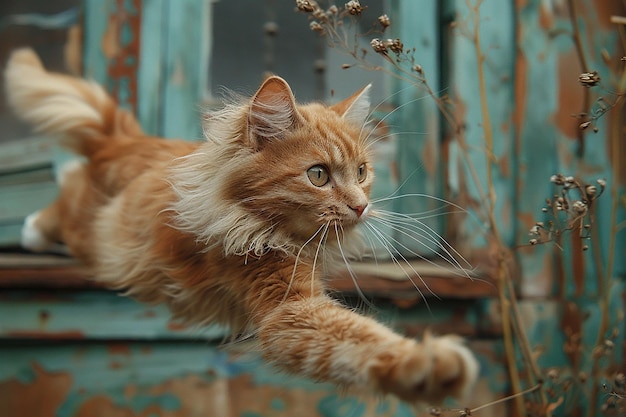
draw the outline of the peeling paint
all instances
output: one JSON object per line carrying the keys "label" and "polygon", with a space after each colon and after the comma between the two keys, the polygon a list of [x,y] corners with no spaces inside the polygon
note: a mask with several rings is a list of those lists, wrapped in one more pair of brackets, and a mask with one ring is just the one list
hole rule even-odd
{"label": "peeling paint", "polygon": [[585,92],[583,87],[577,83],[578,75],[582,72],[576,52],[573,46],[570,50],[560,54],[558,61],[558,99],[557,111],[552,116],[556,125],[564,137],[576,139],[580,131],[579,126],[581,122],[575,116],[579,114],[582,110],[583,97]]}
{"label": "peeling paint", "polygon": [[62,403],[66,400],[72,385],[72,378],[69,372],[48,372],[37,363],[33,363],[32,368],[34,375],[32,381],[22,382],[15,378],[5,381],[0,381],[0,408],[4,417],[14,417],[55,416]]}

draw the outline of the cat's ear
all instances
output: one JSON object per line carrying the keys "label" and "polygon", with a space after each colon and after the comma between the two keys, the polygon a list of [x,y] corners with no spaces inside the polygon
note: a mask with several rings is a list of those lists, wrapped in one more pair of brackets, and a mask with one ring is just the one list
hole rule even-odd
{"label": "cat's ear", "polygon": [[265,80],[254,96],[251,101],[248,117],[248,129],[249,139],[255,147],[262,147],[267,140],[280,139],[288,132],[294,128],[298,120],[298,115],[295,100],[291,89],[285,80],[277,76],[271,76]]}
{"label": "cat's ear", "polygon": [[369,84],[364,87],[348,98],[332,106],[331,109],[338,113],[347,121],[357,126],[362,126],[365,122],[369,114],[370,105],[369,92],[371,88],[371,84]]}

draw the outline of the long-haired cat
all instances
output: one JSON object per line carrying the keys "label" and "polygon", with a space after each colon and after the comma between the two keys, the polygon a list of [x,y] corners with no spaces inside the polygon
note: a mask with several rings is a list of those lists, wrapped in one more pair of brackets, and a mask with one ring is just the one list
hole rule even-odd
{"label": "long-haired cat", "polygon": [[230,326],[234,334],[255,333],[263,357],[283,370],[362,392],[393,394],[408,402],[440,402],[445,396],[465,396],[477,376],[477,361],[457,337],[425,335],[421,342],[400,336],[374,320],[345,308],[326,294],[324,277],[335,267],[340,246],[357,239],[355,226],[369,216],[369,194],[373,175],[364,126],[369,109],[368,86],[337,105],[297,104],[287,83],[277,76],[266,79],[252,98],[234,101],[207,116],[203,144],[145,136],[133,115],[117,106],[98,84],[46,71],[33,51],[24,49],[13,52],[5,72],[9,102],[19,116],[43,133],[65,136],[67,146],[85,157],[84,162],[70,164],[60,175],[60,195],[54,203],[27,218],[23,232],[23,245],[34,250],[44,250],[61,241],[93,271],[94,278],[114,288],[124,289],[142,302],[167,304],[175,317],[195,324],[220,323]]}

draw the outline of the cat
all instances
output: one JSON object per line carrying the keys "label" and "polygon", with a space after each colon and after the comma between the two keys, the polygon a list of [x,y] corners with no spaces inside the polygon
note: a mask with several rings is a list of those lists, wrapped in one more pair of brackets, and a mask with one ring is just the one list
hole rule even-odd
{"label": "cat", "polygon": [[351,311],[327,295],[325,279],[340,263],[351,240],[357,240],[356,226],[371,214],[369,194],[374,176],[365,126],[369,111],[369,85],[337,104],[297,104],[288,83],[278,76],[269,76],[251,98],[234,99],[205,117],[205,143],[166,139],[145,135],[133,114],[117,106],[100,85],[89,81],[47,71],[31,48],[13,51],[5,71],[8,101],[19,117],[32,124],[37,132],[65,137],[65,145],[85,158],[67,165],[59,175],[60,192],[56,202],[26,218],[23,230],[23,246],[35,251],[44,251],[61,242],[92,271],[95,279],[147,303],[166,303],[175,318],[195,324],[221,323],[230,327],[234,334],[254,334],[264,359],[285,371],[355,391],[381,395],[392,394],[409,403],[440,403],[446,396],[466,397],[477,377],[478,363],[469,349],[454,335],[439,337],[427,334],[419,341],[401,336],[373,319]]}

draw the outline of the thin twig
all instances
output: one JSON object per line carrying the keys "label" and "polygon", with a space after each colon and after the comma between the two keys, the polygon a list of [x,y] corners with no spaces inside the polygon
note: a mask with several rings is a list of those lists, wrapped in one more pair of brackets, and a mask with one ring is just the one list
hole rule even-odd
{"label": "thin twig", "polygon": [[542,387],[542,383],[538,383],[532,387],[514,394],[493,401],[479,406],[470,410],[472,414],[480,410],[514,399],[531,393],[538,390]]}
{"label": "thin twig", "polygon": [[[586,73],[590,71],[584,50],[578,22],[578,14],[574,0],[568,0],[568,8],[573,30],[573,38],[581,68],[581,72]],[[585,132],[582,128],[577,130],[578,142],[578,148],[577,153],[578,157],[584,156],[585,148]],[[590,102],[590,88],[583,88],[583,102],[581,114],[586,114],[589,112]]]}

